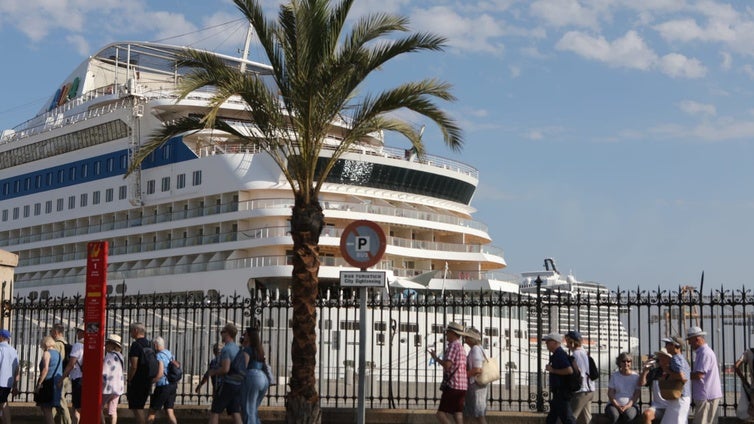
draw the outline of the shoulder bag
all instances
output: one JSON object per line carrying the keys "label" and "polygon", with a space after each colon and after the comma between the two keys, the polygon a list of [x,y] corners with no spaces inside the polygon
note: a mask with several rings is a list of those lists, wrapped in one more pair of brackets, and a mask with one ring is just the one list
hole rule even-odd
{"label": "shoulder bag", "polygon": [[658,382],[659,387],[662,398],[666,400],[675,400],[681,398],[682,392],[684,386],[684,382],[680,380],[671,380],[666,377],[659,379]]}
{"label": "shoulder bag", "polygon": [[484,360],[482,364],[482,372],[474,378],[478,384],[483,386],[488,384],[501,378],[500,373],[498,362],[491,357],[489,359],[482,348],[482,352],[484,356]]}

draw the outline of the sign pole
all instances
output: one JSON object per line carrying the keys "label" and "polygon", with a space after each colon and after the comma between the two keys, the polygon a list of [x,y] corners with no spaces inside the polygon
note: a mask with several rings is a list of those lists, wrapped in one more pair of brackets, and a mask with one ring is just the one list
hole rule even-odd
{"label": "sign pole", "polygon": [[88,423],[96,423],[100,421],[102,406],[102,387],[103,383],[102,374],[104,354],[106,291],[108,241],[88,242],[87,251],[86,295],[85,299],[84,322],[85,331],[83,360],[86,363],[83,367],[82,386],[86,388],[85,394],[82,398],[81,422]]}
{"label": "sign pole", "polygon": [[359,287],[360,303],[359,328],[358,406],[357,411],[357,424],[365,424],[365,381],[367,336],[370,329],[367,323],[367,316],[366,307],[368,287],[383,287],[386,283],[385,272],[367,272],[367,268],[376,264],[381,260],[386,248],[386,238],[383,230],[379,225],[371,221],[360,220],[351,222],[344,230],[340,242],[340,251],[344,258],[350,265],[360,268],[361,272],[353,272],[341,271],[341,286],[352,287]]}

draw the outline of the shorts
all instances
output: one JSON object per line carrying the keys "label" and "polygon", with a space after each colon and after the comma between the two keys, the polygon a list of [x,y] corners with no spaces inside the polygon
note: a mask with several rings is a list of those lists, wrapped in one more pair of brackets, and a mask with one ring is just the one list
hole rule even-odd
{"label": "shorts", "polygon": [[463,413],[467,417],[485,417],[487,406],[487,386],[480,386],[475,383],[473,383],[468,386],[465,397],[465,401]]}
{"label": "shorts", "polygon": [[459,390],[450,388],[443,391],[438,409],[439,411],[451,414],[460,413],[464,412],[464,407],[466,392],[466,390]]}
{"label": "shorts", "polygon": [[156,386],[150,400],[150,411],[158,411],[162,409],[173,409],[176,397],[177,388],[177,384],[174,383],[161,386]]}
{"label": "shorts", "polygon": [[128,409],[144,409],[151,390],[151,384],[148,382],[133,382],[128,385],[126,396],[128,400]]}
{"label": "shorts", "polygon": [[241,384],[237,385],[226,383],[219,384],[217,392],[213,399],[210,411],[213,413],[219,414],[226,410],[228,414],[241,413]]}
{"label": "shorts", "polygon": [[11,388],[1,387],[0,388],[0,405],[7,403],[8,398],[10,393],[11,393]]}
{"label": "shorts", "polygon": [[109,416],[117,416],[117,410],[119,402],[120,395],[112,394],[103,394],[102,400],[103,406]]}
{"label": "shorts", "polygon": [[82,380],[80,377],[79,379],[71,380],[72,396],[72,404],[74,408],[78,410],[81,409],[82,399]]}

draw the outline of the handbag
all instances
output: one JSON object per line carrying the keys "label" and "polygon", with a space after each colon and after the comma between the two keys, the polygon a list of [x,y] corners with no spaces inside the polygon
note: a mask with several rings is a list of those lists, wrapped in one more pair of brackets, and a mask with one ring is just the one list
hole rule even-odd
{"label": "handbag", "polygon": [[269,384],[269,386],[276,386],[277,384],[277,380],[274,375],[271,367],[268,363],[264,362],[263,371],[265,374],[268,380]]}
{"label": "handbag", "polygon": [[443,375],[443,379],[439,387],[440,391],[444,391],[448,389],[450,389],[450,380],[451,382],[453,376],[456,372],[458,368],[456,368],[452,373],[446,374]]}
{"label": "handbag", "polygon": [[488,358],[483,350],[484,360],[481,366],[482,370],[480,374],[475,377],[476,383],[482,386],[486,385],[501,378],[498,362],[493,359],[492,357]]}
{"label": "handbag", "polygon": [[658,382],[659,387],[662,398],[666,400],[675,400],[681,398],[682,392],[684,386],[684,382],[680,380],[670,380],[666,377],[667,378],[661,378]]}
{"label": "handbag", "polygon": [[47,404],[52,403],[54,396],[54,389],[55,379],[54,375],[60,367],[62,361],[58,359],[58,361],[55,371],[53,371],[53,377],[48,379],[43,380],[41,388],[34,393],[34,402],[38,404]]}

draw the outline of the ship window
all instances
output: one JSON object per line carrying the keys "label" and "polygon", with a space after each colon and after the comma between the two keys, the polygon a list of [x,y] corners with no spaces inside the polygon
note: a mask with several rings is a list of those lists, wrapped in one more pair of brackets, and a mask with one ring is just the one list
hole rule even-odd
{"label": "ship window", "polygon": [[155,180],[148,180],[147,183],[147,194],[153,194],[155,191]]}
{"label": "ship window", "polygon": [[42,184],[42,175],[36,175],[35,180],[35,188],[40,188]]}
{"label": "ship window", "polygon": [[185,179],[186,175],[184,174],[178,174],[176,178],[177,178],[177,189],[181,189],[185,187]]}
{"label": "ship window", "polygon": [[13,219],[15,220],[19,219],[19,207],[14,207],[13,210]]}
{"label": "ship window", "polygon": [[376,336],[376,344],[380,346],[384,345],[385,343],[385,334],[383,333],[377,333]]}
{"label": "ship window", "polygon": [[68,209],[74,209],[76,205],[76,197],[74,196],[69,196],[68,201]]}
{"label": "ship window", "polygon": [[414,345],[415,347],[419,347],[422,346],[422,338],[421,334],[418,334],[414,335]]}
{"label": "ship window", "polygon": [[2,211],[2,221],[4,222],[8,220],[8,210],[6,209]]}
{"label": "ship window", "polygon": [[28,191],[29,189],[30,191],[31,183],[31,179],[30,177],[26,177],[24,181],[24,190]]}
{"label": "ship window", "polygon": [[56,211],[63,211],[64,207],[64,200],[63,198],[59,198],[56,202]]}
{"label": "ship window", "polygon": [[113,172],[114,166],[114,158],[111,157],[106,160],[106,172],[110,173]]}
{"label": "ship window", "polygon": [[202,182],[202,171],[200,170],[193,172],[192,183],[193,186],[197,186],[201,184]]}
{"label": "ship window", "polygon": [[162,192],[165,192],[170,190],[170,177],[163,177],[161,183],[162,187],[161,188]]}
{"label": "ship window", "polygon": [[444,326],[436,324],[433,324],[431,327],[431,333],[434,334],[444,334],[445,330]]}
{"label": "ship window", "polygon": [[374,331],[386,331],[387,327],[386,322],[382,321],[379,321],[374,323]]}
{"label": "ship window", "polygon": [[68,180],[70,181],[74,181],[76,177],[76,169],[75,167],[71,167],[69,170],[69,176]]}
{"label": "ship window", "polygon": [[107,202],[111,202],[113,201],[113,197],[114,191],[112,188],[108,188],[107,190],[106,188],[106,197],[105,201]]}
{"label": "ship window", "polygon": [[343,330],[359,330],[360,323],[357,321],[345,320],[347,321],[341,321],[340,324],[340,329]]}
{"label": "ship window", "polygon": [[418,324],[416,323],[400,323],[399,326],[399,331],[404,332],[418,332],[419,328]]}
{"label": "ship window", "polygon": [[53,174],[52,172],[48,172],[46,175],[46,184],[47,186],[51,186],[53,181]]}
{"label": "ship window", "polygon": [[522,334],[521,330],[516,329],[515,331],[514,329],[514,337],[517,338],[522,338]]}
{"label": "ship window", "polygon": [[65,170],[63,169],[59,169],[58,172],[58,179],[57,177],[58,183],[62,183],[64,182]]}
{"label": "ship window", "polygon": [[127,169],[127,165],[128,163],[126,154],[122,154],[120,157],[120,168],[123,169]]}
{"label": "ship window", "polygon": [[23,208],[23,216],[24,218],[28,218],[30,215],[30,207],[29,205],[25,205]]}
{"label": "ship window", "polygon": [[93,194],[92,199],[92,204],[95,205],[99,204],[100,202],[100,191],[96,191],[91,194]]}
{"label": "ship window", "polygon": [[162,147],[162,155],[164,160],[169,160],[171,155],[171,145],[167,145]]}
{"label": "ship window", "polygon": [[320,330],[330,330],[332,325],[332,321],[329,319],[321,319],[319,324],[320,326]]}
{"label": "ship window", "polygon": [[484,333],[487,336],[494,337],[498,337],[499,335],[499,329],[497,328],[485,328]]}
{"label": "ship window", "polygon": [[87,178],[88,176],[88,164],[82,164],[81,167],[81,177],[83,178]]}
{"label": "ship window", "polygon": [[96,161],[94,164],[94,175],[100,175],[101,171],[101,161]]}
{"label": "ship window", "polygon": [[126,199],[127,195],[127,186],[124,185],[119,187],[119,200],[121,200]]}
{"label": "ship window", "polygon": [[14,193],[18,193],[20,190],[20,180],[15,180],[14,183]]}
{"label": "ship window", "polygon": [[339,350],[340,346],[340,331],[335,330],[337,331],[332,331],[331,344],[332,351],[333,350]]}
{"label": "ship window", "polygon": [[9,188],[10,188],[8,183],[4,183],[3,188],[3,195],[8,195],[9,193]]}
{"label": "ship window", "polygon": [[45,213],[48,214],[52,212],[52,208],[53,202],[50,200],[45,202]]}

